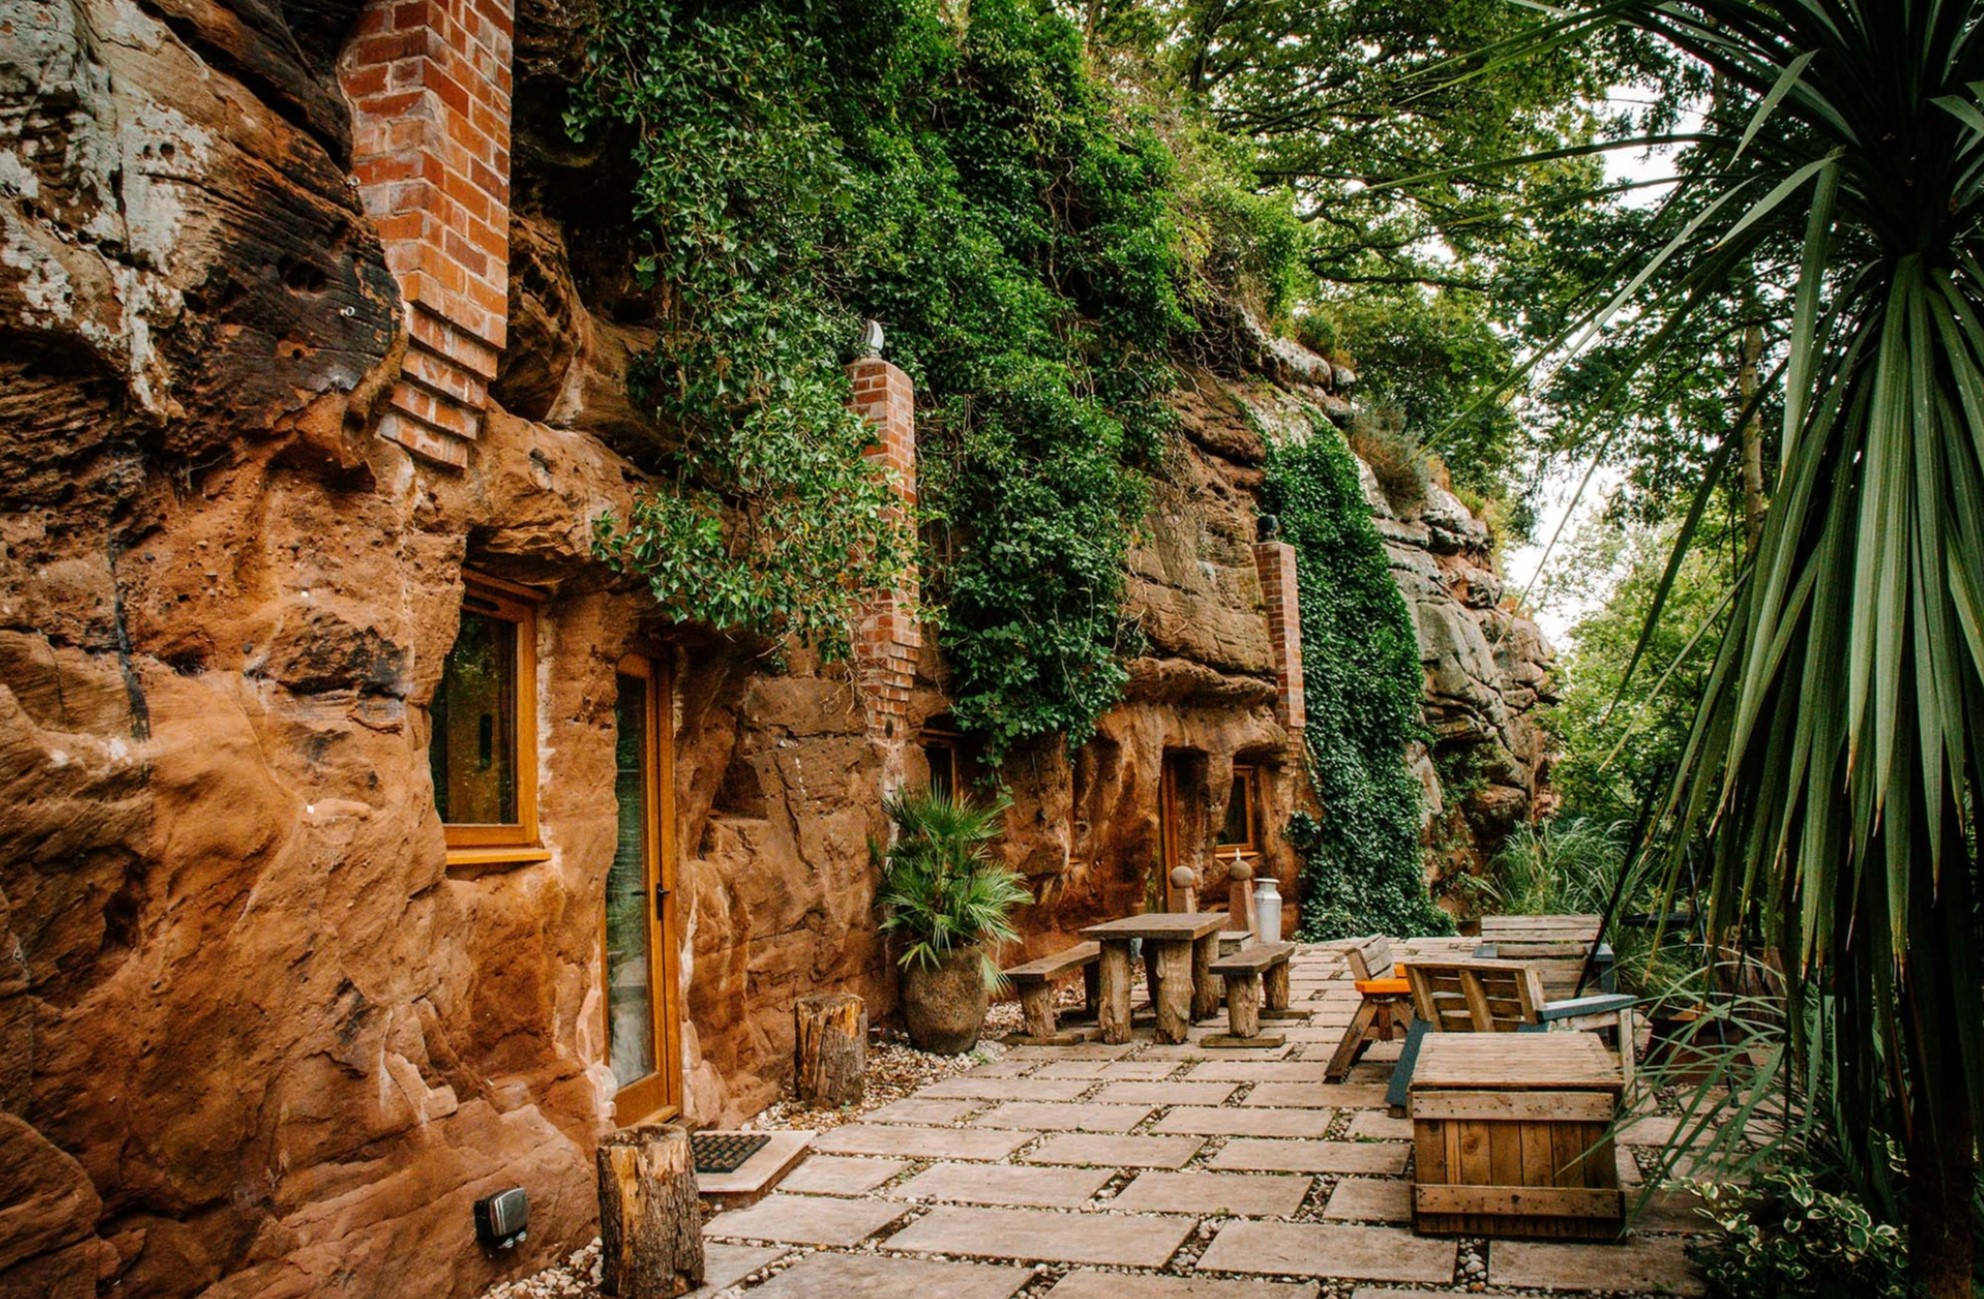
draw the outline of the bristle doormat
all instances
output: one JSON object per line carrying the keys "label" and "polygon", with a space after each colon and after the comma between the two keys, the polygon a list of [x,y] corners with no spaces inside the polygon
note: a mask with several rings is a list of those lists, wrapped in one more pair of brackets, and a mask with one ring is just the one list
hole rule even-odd
{"label": "bristle doormat", "polygon": [[736,1171],[753,1155],[770,1143],[770,1137],[763,1134],[743,1133],[698,1132],[691,1134],[692,1153],[697,1174],[722,1174]]}

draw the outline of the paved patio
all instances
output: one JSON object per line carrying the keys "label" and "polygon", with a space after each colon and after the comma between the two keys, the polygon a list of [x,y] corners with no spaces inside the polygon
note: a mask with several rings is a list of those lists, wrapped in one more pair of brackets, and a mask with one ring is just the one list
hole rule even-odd
{"label": "paved patio", "polygon": [[[1702,1294],[1700,1277],[1681,1250],[1692,1216],[1676,1198],[1655,1204],[1627,1245],[1471,1242],[1417,1237],[1409,1230],[1409,1123],[1386,1116],[1383,1091],[1398,1047],[1378,1045],[1342,1085],[1325,1084],[1323,1068],[1359,1001],[1333,947],[1300,948],[1292,972],[1294,1003],[1316,1012],[1307,1023],[1276,1025],[1288,1042],[1270,1050],[1213,1050],[1196,1043],[1223,1025],[1197,1026],[1186,1044],[1156,1045],[1142,1028],[1135,1043],[1022,1048],[823,1134],[811,1154],[768,1199],[709,1221],[709,1293],[742,1282],[760,1299],[818,1296],[1101,1299],[1254,1299],[1555,1291]],[[1426,940],[1401,946],[1415,956],[1471,948],[1472,940]],[[1622,1174],[1639,1184],[1629,1149],[1620,1150]],[[1622,1141],[1654,1140],[1636,1127]]]}

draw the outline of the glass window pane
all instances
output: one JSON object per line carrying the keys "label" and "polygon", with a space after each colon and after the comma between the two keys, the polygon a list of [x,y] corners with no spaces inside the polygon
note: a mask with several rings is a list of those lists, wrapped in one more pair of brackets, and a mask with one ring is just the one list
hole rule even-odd
{"label": "glass window pane", "polygon": [[619,676],[616,796],[618,800],[618,838],[607,884],[606,947],[610,1063],[617,1083],[624,1086],[654,1073],[656,1062],[648,828],[651,781],[647,766],[648,683],[639,677]]}
{"label": "glass window pane", "polygon": [[1235,775],[1225,813],[1225,819],[1217,839],[1217,846],[1251,847],[1253,843],[1252,828],[1251,783],[1245,776]]}
{"label": "glass window pane", "polygon": [[924,750],[930,774],[929,781],[929,790],[932,795],[952,798],[956,797],[955,749],[950,744],[930,744]]}
{"label": "glass window pane", "polygon": [[459,635],[447,658],[442,682],[432,708],[434,732],[429,751],[437,806],[444,824],[518,824],[516,758],[517,624],[464,609]]}

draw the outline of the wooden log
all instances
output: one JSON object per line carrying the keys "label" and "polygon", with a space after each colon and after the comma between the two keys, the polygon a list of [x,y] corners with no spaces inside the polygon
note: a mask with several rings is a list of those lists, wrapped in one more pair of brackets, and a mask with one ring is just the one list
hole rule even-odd
{"label": "wooden log", "polygon": [[1055,1004],[1055,991],[1050,981],[1043,980],[1023,986],[1020,993],[1025,1031],[1028,1037],[1044,1042],[1053,1039],[1058,1031]]}
{"label": "wooden log", "polygon": [[702,1285],[705,1275],[702,1224],[692,1150],[687,1129],[674,1123],[623,1128],[601,1138],[596,1154],[601,1233],[602,1293],[625,1299],[672,1299]]}
{"label": "wooden log", "polygon": [[1259,1035],[1262,988],[1260,976],[1253,974],[1225,975],[1229,1027],[1230,1035],[1241,1038],[1253,1038]]}
{"label": "wooden log", "polygon": [[1104,941],[1098,966],[1101,1002],[1098,1011],[1098,1025],[1102,1042],[1120,1045],[1131,1040],[1131,962],[1128,942]]}
{"label": "wooden log", "polygon": [[1153,996],[1155,1012],[1155,1037],[1158,1042],[1175,1044],[1186,1041],[1193,1001],[1192,971],[1193,967],[1192,942],[1171,940],[1157,943],[1157,981]]}
{"label": "wooden log", "polygon": [[1212,967],[1218,956],[1218,934],[1214,933],[1195,940],[1192,950],[1192,1018],[1200,1021],[1218,1014],[1222,992],[1221,981],[1212,974]]}
{"label": "wooden log", "polygon": [[1275,1011],[1288,1010],[1290,1001],[1290,961],[1284,960],[1269,967],[1265,972],[1265,995],[1267,1008]]}
{"label": "wooden log", "polygon": [[868,1022],[863,999],[852,994],[836,993],[802,997],[795,1004],[795,1096],[803,1103],[824,1107],[836,1107],[860,1101],[864,1092]]}

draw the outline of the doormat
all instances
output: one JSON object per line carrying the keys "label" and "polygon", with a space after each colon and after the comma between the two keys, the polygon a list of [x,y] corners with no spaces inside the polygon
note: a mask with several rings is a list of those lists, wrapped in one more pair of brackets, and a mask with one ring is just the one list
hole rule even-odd
{"label": "doormat", "polygon": [[690,1136],[696,1174],[718,1174],[734,1172],[756,1153],[770,1143],[769,1135],[752,1133],[697,1132]]}

